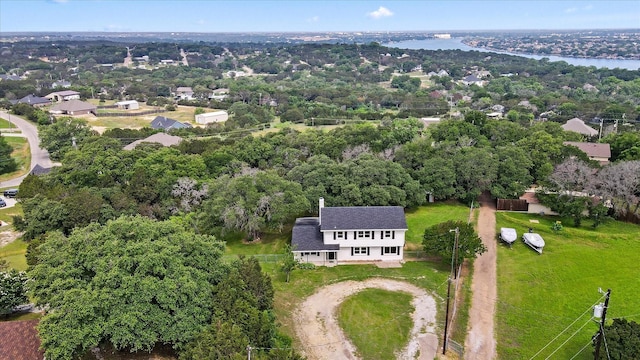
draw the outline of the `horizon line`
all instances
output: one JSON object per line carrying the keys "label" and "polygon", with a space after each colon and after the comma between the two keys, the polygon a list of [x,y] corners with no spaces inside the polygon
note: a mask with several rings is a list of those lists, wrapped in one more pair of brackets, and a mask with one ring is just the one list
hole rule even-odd
{"label": "horizon line", "polygon": [[166,30],[160,31],[144,30],[110,31],[104,30],[100,31],[94,30],[58,30],[52,31],[28,30],[0,31],[0,37],[6,34],[25,33],[33,33],[44,34],[51,33],[55,34],[60,33],[98,33],[102,34],[143,33],[157,33],[172,34],[176,33],[209,34],[260,34],[283,33],[320,33],[324,34],[331,33],[401,33],[460,32],[478,32],[489,31],[493,32],[500,31],[515,31],[519,32],[528,31],[534,32],[553,31],[596,31],[635,30],[640,31],[640,28],[591,28],[555,29],[551,28],[547,29],[472,29],[424,30],[337,30],[315,31],[278,30],[266,31],[192,31]]}

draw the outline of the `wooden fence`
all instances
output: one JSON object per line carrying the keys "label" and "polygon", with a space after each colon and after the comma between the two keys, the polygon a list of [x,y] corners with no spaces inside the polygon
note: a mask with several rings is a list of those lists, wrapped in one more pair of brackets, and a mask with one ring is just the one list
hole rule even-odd
{"label": "wooden fence", "polygon": [[520,199],[497,199],[497,203],[496,210],[521,211],[528,211],[528,204],[526,200]]}
{"label": "wooden fence", "polygon": [[98,117],[114,117],[112,116],[121,117],[129,117],[146,115],[166,112],[168,110],[162,109],[156,109],[152,110],[148,110],[134,113],[126,112],[119,112],[97,113],[96,116]]}

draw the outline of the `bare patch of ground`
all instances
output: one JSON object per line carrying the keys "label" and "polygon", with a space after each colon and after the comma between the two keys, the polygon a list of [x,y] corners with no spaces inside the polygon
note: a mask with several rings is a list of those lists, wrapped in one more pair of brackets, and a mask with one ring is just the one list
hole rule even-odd
{"label": "bare patch of ground", "polygon": [[488,250],[474,261],[474,271],[472,277],[472,292],[471,307],[469,313],[469,329],[465,344],[465,359],[476,360],[491,360],[496,358],[496,342],[494,334],[495,302],[497,295],[497,284],[496,261],[497,256],[495,207],[490,197],[483,196],[479,211],[478,226],[478,233]]}
{"label": "bare patch of ground", "polygon": [[346,281],[326,286],[320,289],[314,294],[307,298],[294,312],[294,326],[303,348],[302,352],[309,360],[332,359],[358,359],[356,348],[347,338],[338,324],[336,317],[337,308],[347,297],[367,288],[378,288],[390,291],[399,291],[408,293],[414,296],[412,303],[415,309],[412,315],[413,323],[409,342],[399,355],[398,359],[412,359],[429,360],[434,359],[438,345],[438,341],[435,331],[435,325],[436,303],[432,296],[424,290],[405,282],[381,278],[374,278],[363,281]]}
{"label": "bare patch of ground", "polygon": [[[0,232],[0,247],[2,247],[14,241],[19,238],[22,234],[21,232],[11,231],[13,230],[6,230],[8,231],[4,231]],[[4,223],[3,221],[3,225],[7,223]]]}

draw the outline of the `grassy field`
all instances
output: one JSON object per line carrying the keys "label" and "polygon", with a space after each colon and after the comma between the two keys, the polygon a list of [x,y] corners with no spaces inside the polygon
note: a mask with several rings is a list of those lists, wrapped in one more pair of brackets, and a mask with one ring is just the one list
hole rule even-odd
{"label": "grassy field", "polygon": [[[510,249],[505,246],[498,246],[498,265],[497,339],[499,358],[504,359],[529,359],[548,344],[550,345],[533,359],[545,359],[557,350],[549,359],[568,359],[576,355],[575,359],[589,359],[593,357],[591,344],[581,351],[597,330],[597,324],[591,320],[591,307],[602,300],[597,288],[612,289],[607,318],[625,317],[629,320],[640,321],[640,274],[638,265],[640,261],[640,226],[620,222],[610,221],[596,229],[591,228],[589,221],[585,221],[580,229],[565,225],[573,223],[568,219],[560,219],[535,215],[500,212],[497,216],[497,227],[511,227],[516,229],[520,235],[530,227],[542,235],[546,244],[541,256],[519,241]],[[562,220],[565,228],[555,234],[550,227],[557,220]],[[555,340],[552,340],[565,329],[567,330]],[[530,220],[539,221],[533,224]]]}
{"label": "grassy field", "polygon": [[[100,117],[90,116],[82,117],[93,127],[100,129],[125,128],[136,128],[148,127],[153,119],[157,116],[164,116],[182,122],[187,122],[195,125],[194,107],[184,106],[177,106],[175,111],[169,111],[161,113],[136,116],[108,116]],[[140,104],[140,110],[128,110],[128,111],[116,109],[100,110],[101,113],[118,112],[129,112],[133,113],[158,108]],[[210,112],[217,111],[217,109],[204,108],[204,112]],[[92,102],[97,104],[97,100]]]}
{"label": "grassy field", "polygon": [[432,203],[413,209],[405,211],[408,228],[406,235],[406,250],[415,250],[422,249],[422,239],[425,229],[436,224],[450,220],[456,220],[467,221],[469,216],[469,208],[462,204],[455,202],[440,202],[436,203]]}
{"label": "grassy field", "polygon": [[13,127],[15,127],[15,126],[11,124],[8,120],[2,119],[0,117],[0,129],[5,129]]}
{"label": "grassy field", "polygon": [[[21,240],[16,240],[0,248],[0,259],[4,259],[8,262],[9,266],[18,270],[26,270],[27,268],[26,260],[25,256],[27,245],[28,244]],[[13,222],[12,217],[15,215],[22,215],[22,209],[19,203],[13,207],[0,209],[0,220],[10,224]],[[12,225],[7,225],[0,228],[0,232],[12,230]]]}
{"label": "grassy field", "polygon": [[364,359],[395,359],[394,354],[402,349],[408,343],[412,322],[410,315],[414,310],[411,304],[412,296],[401,292],[394,292],[378,289],[366,289],[347,298],[341,305],[338,311],[338,321],[346,335],[357,348],[360,356]]}
{"label": "grassy field", "polygon": [[30,169],[31,155],[29,146],[28,142],[26,138],[20,137],[6,136],[5,139],[8,144],[12,146],[14,150],[11,155],[16,161],[19,169],[14,172],[0,175],[0,181],[4,181],[10,179],[23,175]]}

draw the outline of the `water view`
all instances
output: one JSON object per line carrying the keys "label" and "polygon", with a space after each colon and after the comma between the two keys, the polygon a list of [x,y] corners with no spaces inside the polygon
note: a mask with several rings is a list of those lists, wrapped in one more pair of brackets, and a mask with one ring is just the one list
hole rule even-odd
{"label": "water view", "polygon": [[551,61],[564,61],[571,65],[582,66],[594,66],[598,68],[618,68],[632,70],[636,70],[640,69],[640,60],[604,59],[582,58],[566,57],[547,55],[549,56],[513,53],[502,51],[490,50],[479,48],[475,48],[462,43],[462,39],[458,38],[440,39],[412,40],[388,43],[382,45],[390,47],[409,49],[444,50],[455,50],[472,51],[489,52],[513,55],[539,60],[543,58],[547,58]]}

